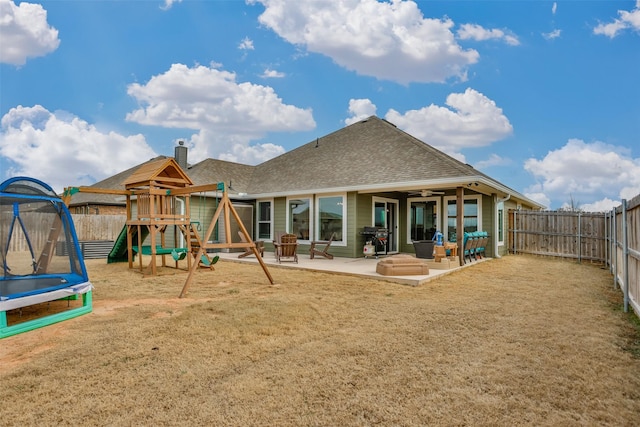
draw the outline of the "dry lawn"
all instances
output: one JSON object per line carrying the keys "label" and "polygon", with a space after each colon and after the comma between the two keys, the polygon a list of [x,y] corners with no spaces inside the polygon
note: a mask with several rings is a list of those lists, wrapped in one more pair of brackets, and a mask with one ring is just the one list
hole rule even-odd
{"label": "dry lawn", "polygon": [[479,264],[418,287],[344,276],[270,268],[277,285],[271,287],[259,266],[220,261],[214,271],[198,271],[186,299],[177,299],[187,274],[145,278],[122,263],[87,262],[94,287],[94,313],[0,341],[0,424],[5,426],[42,425],[111,425],[355,426],[494,425],[577,426],[593,425],[636,426],[640,424],[640,326],[633,316],[621,311],[621,292],[614,290],[610,272],[596,266],[523,256],[511,256]]}

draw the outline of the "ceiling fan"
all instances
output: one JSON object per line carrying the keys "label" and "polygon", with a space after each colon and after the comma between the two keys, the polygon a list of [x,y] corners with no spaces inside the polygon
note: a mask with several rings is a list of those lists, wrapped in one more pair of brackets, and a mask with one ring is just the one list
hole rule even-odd
{"label": "ceiling fan", "polygon": [[418,191],[410,192],[411,195],[419,195],[422,197],[428,197],[434,195],[441,195],[445,194],[444,192],[440,191],[435,191],[425,189]]}

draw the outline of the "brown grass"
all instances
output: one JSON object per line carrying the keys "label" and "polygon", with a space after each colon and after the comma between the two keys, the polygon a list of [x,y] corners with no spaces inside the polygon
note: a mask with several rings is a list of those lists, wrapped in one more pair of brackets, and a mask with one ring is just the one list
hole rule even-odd
{"label": "brown grass", "polygon": [[239,425],[243,426],[358,425],[412,426],[433,425],[597,425],[634,426],[640,424],[640,385],[639,328],[620,309],[621,292],[614,291],[610,272],[594,266],[523,256],[511,256],[478,264],[417,288],[344,276],[270,268],[277,285],[269,286],[259,266],[220,261],[215,272],[198,271],[186,299],[177,298],[187,275],[183,274],[144,278],[124,265],[87,262],[94,287],[94,313],[0,341],[0,425]]}

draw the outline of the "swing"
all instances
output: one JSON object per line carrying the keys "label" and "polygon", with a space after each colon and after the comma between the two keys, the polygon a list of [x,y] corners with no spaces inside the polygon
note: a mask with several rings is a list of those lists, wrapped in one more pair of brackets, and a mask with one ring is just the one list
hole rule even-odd
{"label": "swing", "polygon": [[[206,202],[207,200],[205,192],[200,192],[199,199],[198,215],[199,214],[198,220],[202,220],[204,218],[204,214],[206,214]],[[215,256],[211,259],[205,252],[200,258],[200,264],[204,267],[212,268],[212,266],[218,262],[220,256]],[[219,203],[218,200],[218,191],[216,188],[215,195],[215,202],[214,211],[216,211]],[[200,225],[200,221],[195,221],[191,224],[196,224],[198,231],[201,231]]]}
{"label": "swing", "polygon": [[173,248],[171,252],[172,258],[176,261],[183,260],[186,256],[186,249],[184,248]]}
{"label": "swing", "polygon": [[[191,225],[196,227],[194,228],[199,232],[203,232],[201,222],[202,222],[206,213],[206,207],[207,199],[205,190],[198,193],[198,219],[195,221],[191,221]],[[218,196],[216,190],[216,208],[218,203],[217,200]],[[215,212],[215,206],[214,209]]]}
{"label": "swing", "polygon": [[[172,247],[174,248],[165,248],[168,250],[170,249],[170,253],[174,261],[178,261],[183,260],[186,256],[187,252],[187,248],[179,247],[181,248]],[[177,238],[175,235],[177,231],[175,216],[174,217],[173,231],[174,233],[174,243],[177,243]],[[175,203],[176,198],[172,202],[172,210],[175,215],[176,209]]]}
{"label": "swing", "polygon": [[[225,223],[225,230],[230,230],[230,214],[234,217],[242,233],[248,237],[248,232],[244,226],[241,219],[230,200],[228,194],[224,188],[224,183],[218,183],[216,187],[216,197],[218,190],[222,191],[222,197],[220,202],[216,201],[217,207],[211,219],[206,233],[204,234],[203,239],[205,241],[195,253],[195,257],[200,259],[195,263],[190,266],[189,273],[182,290],[180,294],[180,298],[184,298],[187,293],[194,274],[199,265],[204,266],[209,266],[213,270],[212,266],[221,258],[217,255],[210,259],[206,253],[206,249],[236,248],[240,248],[246,246],[242,243],[235,243],[231,241],[230,233],[225,233],[226,242],[212,242],[211,237],[217,226],[222,213]],[[270,282],[273,286],[274,282],[261,256],[257,256],[258,261]]]}
{"label": "swing", "polygon": [[209,267],[217,263],[220,257],[216,255],[211,259],[209,259],[207,255],[202,255],[200,260],[203,265],[207,267]]}

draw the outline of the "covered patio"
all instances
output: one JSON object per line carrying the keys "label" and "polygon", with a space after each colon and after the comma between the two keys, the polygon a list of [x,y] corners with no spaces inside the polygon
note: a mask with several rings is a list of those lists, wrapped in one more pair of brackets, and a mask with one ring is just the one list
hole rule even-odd
{"label": "covered patio", "polygon": [[[289,268],[354,276],[391,282],[413,286],[417,286],[428,282],[442,276],[490,259],[484,258],[460,266],[457,262],[451,262],[448,268],[435,268],[430,264],[429,275],[413,275],[391,276],[377,274],[376,267],[378,262],[393,255],[365,258],[350,258],[336,257],[329,259],[318,257],[311,259],[308,253],[303,250],[298,252],[298,263],[292,262],[286,262],[278,263],[273,252],[264,252],[263,262],[270,268]],[[221,260],[232,262],[258,264],[257,259],[253,256],[238,258],[239,252],[222,252],[215,254],[220,256]]]}

